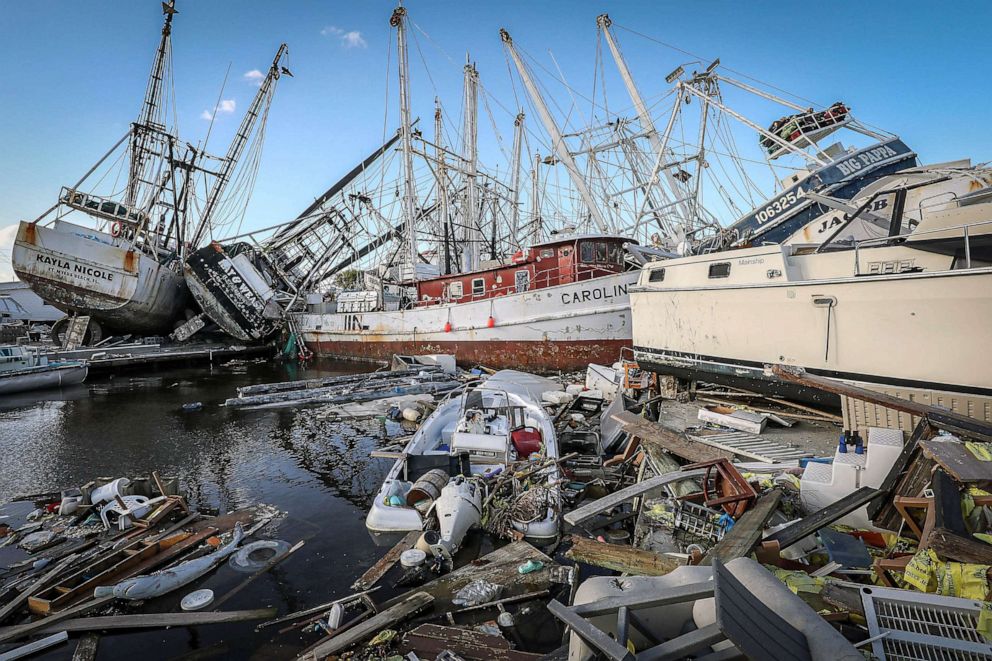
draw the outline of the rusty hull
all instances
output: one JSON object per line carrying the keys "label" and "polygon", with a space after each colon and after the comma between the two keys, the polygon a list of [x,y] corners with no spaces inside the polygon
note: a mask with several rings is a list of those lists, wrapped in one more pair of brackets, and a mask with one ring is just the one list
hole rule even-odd
{"label": "rusty hull", "polygon": [[447,341],[429,342],[412,340],[408,341],[318,341],[306,340],[307,347],[320,357],[380,362],[389,360],[393,354],[415,355],[424,354],[454,354],[459,364],[468,366],[481,365],[495,369],[518,369],[535,372],[572,371],[585,370],[590,363],[611,364],[619,360],[622,350],[631,348],[630,340],[591,340],[560,342],[544,341]]}

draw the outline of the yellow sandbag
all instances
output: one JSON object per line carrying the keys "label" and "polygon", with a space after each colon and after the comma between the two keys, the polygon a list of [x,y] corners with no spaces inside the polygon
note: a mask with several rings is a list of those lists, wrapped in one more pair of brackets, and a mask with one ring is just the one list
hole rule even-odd
{"label": "yellow sandbag", "polygon": [[988,602],[982,603],[982,606],[977,625],[977,631],[988,641],[992,642],[992,603]]}
{"label": "yellow sandbag", "polygon": [[907,566],[903,576],[904,583],[921,592],[936,592],[937,586],[935,563],[939,562],[935,553],[928,549],[917,552]]}
{"label": "yellow sandbag", "polygon": [[980,443],[972,441],[966,441],[964,444],[967,449],[980,461],[992,461],[992,448],[989,443]]}

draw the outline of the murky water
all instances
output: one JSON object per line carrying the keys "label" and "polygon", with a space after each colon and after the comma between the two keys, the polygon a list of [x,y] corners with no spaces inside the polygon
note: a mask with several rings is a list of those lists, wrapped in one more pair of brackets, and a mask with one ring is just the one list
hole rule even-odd
{"label": "murky water", "polygon": [[[262,362],[91,378],[84,386],[65,392],[0,401],[0,504],[19,494],[81,485],[96,476],[146,475],[153,470],[178,477],[192,506],[225,512],[262,501],[289,513],[276,535],[292,543],[306,538],[306,544],[294,555],[224,604],[223,610],[278,606],[281,613],[312,606],[348,594],[350,584],[384,552],[374,546],[363,525],[367,506],[389,466],[368,456],[386,435],[401,432],[376,420],[334,423],[314,408],[286,408],[250,411],[229,410],[218,406],[241,385],[369,370],[368,366],[346,363],[322,363],[307,370]],[[195,658],[288,658],[316,639],[313,635],[277,634],[274,627],[255,634],[254,623],[112,634],[103,637],[98,658],[169,659],[194,651]],[[194,586],[213,588],[219,597],[246,577],[225,567]],[[67,658],[75,642],[43,657]],[[203,409],[184,413],[182,404],[199,401]]]}

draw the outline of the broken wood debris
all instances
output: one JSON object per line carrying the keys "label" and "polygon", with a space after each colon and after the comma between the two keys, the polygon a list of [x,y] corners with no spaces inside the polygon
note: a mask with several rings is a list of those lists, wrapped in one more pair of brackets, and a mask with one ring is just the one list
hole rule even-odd
{"label": "broken wood debris", "polygon": [[684,563],[667,556],[625,545],[612,544],[574,536],[571,537],[572,547],[565,553],[566,557],[575,561],[624,573],[649,576],[665,575]]}

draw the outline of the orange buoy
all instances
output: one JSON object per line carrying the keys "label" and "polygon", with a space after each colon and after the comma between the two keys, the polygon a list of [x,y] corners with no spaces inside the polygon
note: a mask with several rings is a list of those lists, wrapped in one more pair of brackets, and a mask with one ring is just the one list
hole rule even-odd
{"label": "orange buoy", "polygon": [[444,332],[447,332],[445,333],[451,332],[452,328],[450,321],[446,321],[444,328]]}
{"label": "orange buoy", "polygon": [[494,317],[490,316],[487,321],[487,325],[489,328],[493,328],[495,326],[495,322]]}

